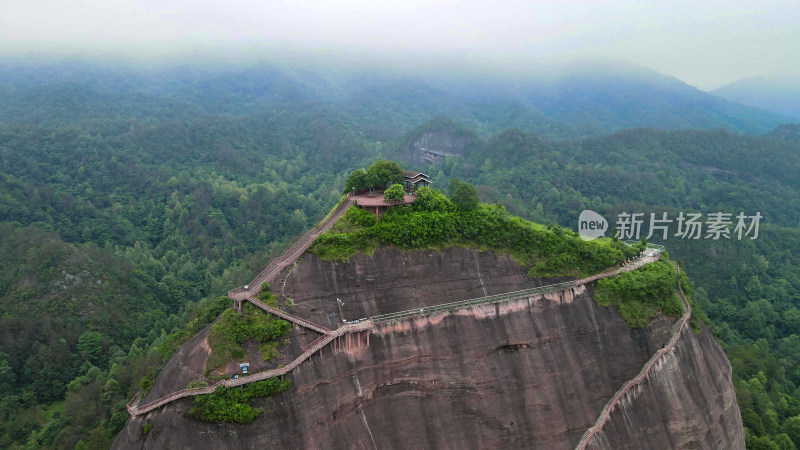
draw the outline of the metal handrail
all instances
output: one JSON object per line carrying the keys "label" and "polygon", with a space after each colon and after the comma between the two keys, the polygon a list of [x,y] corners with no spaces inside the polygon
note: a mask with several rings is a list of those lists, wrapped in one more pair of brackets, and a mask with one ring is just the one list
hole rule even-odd
{"label": "metal handrail", "polygon": [[573,287],[576,285],[576,281],[570,281],[505,293],[479,297],[420,308],[413,309],[378,315],[369,318],[374,322],[382,322],[415,315],[423,314],[426,312],[435,312],[453,309],[485,303],[491,303],[504,300],[511,298],[541,293]]}

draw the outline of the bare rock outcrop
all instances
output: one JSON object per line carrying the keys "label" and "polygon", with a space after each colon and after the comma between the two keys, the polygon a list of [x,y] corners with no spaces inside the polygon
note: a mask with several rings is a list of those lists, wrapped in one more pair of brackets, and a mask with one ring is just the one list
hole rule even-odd
{"label": "bare rock outcrop", "polygon": [[407,159],[416,164],[425,164],[443,161],[447,157],[463,157],[466,151],[466,147],[474,140],[474,136],[452,132],[447,130],[439,130],[437,131],[427,131],[422,133],[406,145],[405,150]]}
{"label": "bare rock outcrop", "polygon": [[730,363],[708,331],[704,329],[699,334],[687,328],[683,332],[673,351],[667,354],[655,367],[650,377],[641,385],[631,390],[623,399],[619,406],[610,416],[604,427],[587,446],[588,449],[611,449],[626,448],[649,449],[676,448],[745,448],[744,437],[735,393],[732,387]]}
{"label": "bare rock outcrop", "polygon": [[[255,402],[265,411],[252,425],[208,424],[184,417],[193,400],[184,398],[141,416],[131,418],[115,442],[115,448],[344,448],[572,448],[595,420],[609,398],[669,339],[674,318],[659,316],[645,328],[631,331],[614,308],[601,307],[593,298],[593,284],[558,293],[377,324],[372,330],[339,338],[288,375],[293,386],[285,392]],[[361,254],[346,262],[325,262],[308,253],[285,280],[284,293],[295,301],[294,314],[333,328],[346,320],[542,285],[560,281],[530,279],[523,268],[506,255],[464,248],[412,253],[382,247],[369,256]],[[671,361],[665,360],[625,407],[628,417],[615,409],[601,435],[609,448],[671,448],[679,444],[687,448],[743,448],[743,432],[726,357],[709,333],[696,334],[687,328]],[[291,346],[306,344],[310,336],[294,333]],[[185,347],[202,345],[202,339],[188,341]],[[166,383],[163,371],[155,384]],[[147,435],[142,432],[145,424],[153,425]],[[186,347],[181,354],[195,354]],[[637,423],[626,418],[635,414]]]}

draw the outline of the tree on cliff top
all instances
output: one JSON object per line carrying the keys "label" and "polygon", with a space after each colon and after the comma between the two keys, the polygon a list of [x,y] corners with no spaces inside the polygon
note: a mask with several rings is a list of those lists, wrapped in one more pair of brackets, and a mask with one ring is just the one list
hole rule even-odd
{"label": "tree on cliff top", "polygon": [[449,188],[451,200],[455,205],[464,210],[471,210],[476,208],[480,202],[477,190],[472,184],[458,179],[451,179]]}
{"label": "tree on cliff top", "polygon": [[413,204],[414,211],[440,211],[444,212],[453,210],[452,203],[450,200],[437,190],[426,186],[421,186],[415,193],[415,200]]}
{"label": "tree on cliff top", "polygon": [[384,192],[384,199],[388,201],[402,201],[405,195],[405,192],[401,184],[394,184]]}
{"label": "tree on cliff top", "polygon": [[404,174],[403,169],[400,164],[394,161],[380,160],[372,164],[367,171],[369,177],[369,181],[378,189],[383,189],[392,184],[402,184],[404,180]]}
{"label": "tree on cliff top", "polygon": [[344,192],[349,192],[353,190],[357,192],[372,188],[383,189],[393,184],[402,184],[404,180],[404,174],[402,166],[398,163],[394,161],[382,160],[378,160],[367,169],[357,169],[350,174],[344,186]]}
{"label": "tree on cliff top", "polygon": [[477,204],[471,211],[455,206],[453,202],[434,189],[421,187],[413,206],[391,208],[378,220],[370,213],[360,208],[351,208],[342,219],[342,225],[326,232],[317,238],[311,249],[320,259],[347,260],[359,252],[369,252],[382,244],[408,249],[437,249],[465,245],[508,252],[518,261],[529,267],[529,275],[533,277],[577,276],[594,274],[618,263],[638,252],[621,242],[608,239],[584,241],[575,233],[556,226],[548,227],[511,216],[502,205]]}
{"label": "tree on cliff top", "polygon": [[369,189],[371,186],[368,173],[365,169],[361,168],[354,171],[350,174],[345,184],[344,189],[344,193],[350,192],[352,190],[356,191],[357,193],[363,190]]}

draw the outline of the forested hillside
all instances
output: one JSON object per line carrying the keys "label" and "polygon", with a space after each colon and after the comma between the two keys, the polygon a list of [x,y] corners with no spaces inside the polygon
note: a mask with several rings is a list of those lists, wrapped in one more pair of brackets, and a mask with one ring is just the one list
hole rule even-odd
{"label": "forested hillside", "polygon": [[743,104],[791,117],[795,120],[800,120],[800,77],[758,76],[743,79],[716,89],[712,93],[726,99]]}
{"label": "forested hillside", "polygon": [[291,110],[310,114],[321,113],[362,134],[367,140],[389,141],[432,117],[442,115],[462,123],[484,137],[511,128],[519,128],[552,139],[597,135],[634,127],[653,127],[663,129],[724,129],[743,133],[762,134],[792,119],[785,116],[738,104],[696,89],[675,78],[637,66],[618,64],[553,67],[523,77],[437,71],[392,70],[379,68],[356,68],[339,66],[306,68],[266,63],[248,66],[194,66],[142,69],[76,60],[53,64],[0,64],[0,122],[62,126],[79,121],[131,119],[151,124],[175,120],[192,120],[202,116],[242,117],[265,112]]}
{"label": "forested hillside", "polygon": [[[554,222],[574,229],[579,211],[588,207],[612,220],[618,212],[760,212],[765,218],[758,241],[666,241],[671,255],[685,262],[707,314],[717,326],[734,366],[746,425],[752,435],[779,441],[783,432],[800,445],[800,355],[797,350],[800,285],[797,268],[800,188],[797,181],[800,147],[795,141],[718,131],[634,129],[601,136],[597,134],[638,125],[662,125],[664,129],[725,127],[738,132],[764,133],[783,120],[779,117],[694,93],[679,82],[637,75],[637,88],[622,94],[625,81],[564,81],[553,91],[552,83],[488,90],[410,77],[373,77],[266,68],[233,70],[191,68],[144,71],[67,64],[41,67],[0,66],[0,244],[4,257],[0,281],[0,447],[74,448],[81,441],[90,448],[108,446],[128,416],[123,404],[151,378],[178,344],[212,321],[229,303],[222,293],[247,281],[264,263],[325,214],[340,197],[347,174],[381,157],[400,158],[406,142],[439,113],[460,122],[453,128],[479,137],[467,147],[467,155],[427,167],[406,167],[426,171],[441,190],[455,177],[475,183],[484,201],[503,203],[511,212],[544,224]],[[645,118],[640,114],[654,91],[663,103]]]}
{"label": "forested hillside", "polygon": [[764,137],[743,136],[721,131],[662,131],[651,129],[633,129],[607,136],[563,142],[550,142],[521,130],[509,130],[474,144],[464,159],[449,158],[443,164],[426,168],[438,180],[459,176],[477,184],[484,200],[502,202],[510,211],[543,223],[555,222],[576,229],[578,214],[584,209],[595,210],[608,219],[612,228],[619,213],[644,213],[643,236],[648,234],[650,212],[676,219],[680,212],[708,214],[719,212],[763,216],[758,237],[707,239],[705,230],[699,239],[685,239],[675,235],[678,226],[673,221],[666,241],[659,231],[649,240],[667,245],[671,256],[684,261],[697,290],[694,296],[713,323],[733,365],[737,392],[750,447],[769,448],[772,441],[785,443],[787,437],[800,444],[800,353],[796,350],[800,337],[800,279],[799,265],[800,184],[795,175],[800,167],[800,145],[795,141],[776,138],[774,133]]}
{"label": "forested hillside", "polygon": [[[346,170],[375,152],[348,130],[319,115],[267,113],[238,120],[215,117],[188,122],[92,121],[57,127],[16,124],[0,126],[0,210],[4,263],[0,272],[0,382],[3,386],[0,402],[0,447],[33,443],[37,446],[73,447],[81,439],[91,447],[108,445],[127,417],[124,405],[150,367],[157,369],[177,343],[191,335],[189,330],[177,335],[197,314],[197,301],[207,305],[230,288],[246,282],[274,252],[318,220],[339,197]],[[216,318],[217,311],[194,323],[195,328]]]}

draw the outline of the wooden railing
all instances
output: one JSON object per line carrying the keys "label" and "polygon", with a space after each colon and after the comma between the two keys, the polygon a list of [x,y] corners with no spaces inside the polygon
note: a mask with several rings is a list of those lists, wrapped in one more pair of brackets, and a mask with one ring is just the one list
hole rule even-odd
{"label": "wooden railing", "polygon": [[283,375],[291,371],[335,339],[348,333],[364,331],[373,328],[373,323],[368,321],[357,324],[348,324],[324,334],[305,349],[301,355],[286,366],[232,379],[225,379],[206,387],[195,389],[185,389],[171,393],[165,396],[142,405],[134,405],[141,396],[141,392],[137,393],[134,397],[126,406],[129,413],[134,416],[144,414],[175,400],[186,397],[213,393],[218,386],[234,387]]}
{"label": "wooden railing", "polygon": [[323,334],[303,349],[303,353],[286,366],[232,379],[221,380],[209,386],[196,389],[183,389],[142,405],[135,405],[142,393],[138,392],[126,406],[131,415],[141,415],[175,400],[185,397],[212,393],[220,386],[232,387],[263,380],[288,373],[336,338],[348,333],[370,330],[378,322],[384,322],[439,311],[447,311],[481,304],[510,300],[527,296],[568,289],[602,278],[611,277],[623,272],[634,270],[645,264],[658,260],[660,256],[639,258],[622,268],[578,280],[548,285],[530,289],[436,305],[422,308],[375,316],[371,318],[358,320],[333,330],[269,306],[253,297],[259,291],[263,282],[270,281],[284,268],[294,263],[318,236],[330,228],[352,204],[353,199],[348,196],[342,200],[332,212],[318,225],[308,232],[296,243],[280,257],[272,261],[253,281],[247,290],[242,287],[229,291],[228,296],[239,301],[248,301],[267,312]]}
{"label": "wooden railing", "polygon": [[337,205],[322,221],[309,230],[279,257],[273,260],[247,285],[247,289],[243,286],[229,291],[228,294],[232,299],[241,300],[243,295],[256,295],[260,290],[264,282],[271,282],[281,271],[295,262],[311,245],[319,236],[330,228],[346,211],[353,203],[353,198],[346,196]]}
{"label": "wooden railing", "polygon": [[660,256],[654,257],[641,257],[634,260],[625,266],[615,270],[605,272],[581,279],[541,286],[534,288],[480,297],[418,308],[373,316],[368,319],[376,323],[392,321],[415,316],[430,314],[436,312],[449,311],[482,304],[493,303],[527,297],[533,295],[541,294],[568,289],[604,278],[612,277],[624,272],[635,270],[648,263],[658,260]]}
{"label": "wooden railing", "polygon": [[245,300],[248,301],[259,308],[265,311],[309,329],[325,334],[331,332],[331,330],[323,326],[314,323],[305,319],[293,315],[279,309],[271,307],[252,297],[246,297]]}
{"label": "wooden railing", "polygon": [[312,348],[320,342],[326,339],[327,334],[321,334],[316,340],[311,343],[307,345],[302,347],[302,350],[306,351]]}

